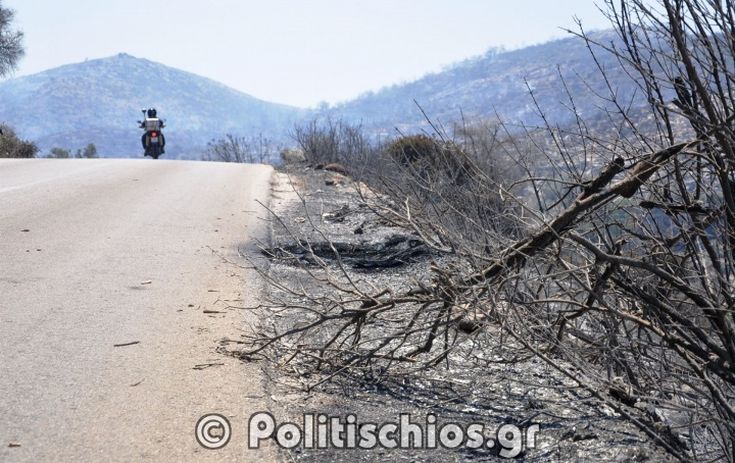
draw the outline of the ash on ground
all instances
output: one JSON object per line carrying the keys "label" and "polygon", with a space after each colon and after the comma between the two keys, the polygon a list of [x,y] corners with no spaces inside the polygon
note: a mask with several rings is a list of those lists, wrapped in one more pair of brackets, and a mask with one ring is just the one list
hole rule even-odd
{"label": "ash on ground", "polygon": [[[339,416],[355,415],[358,424],[398,422],[400,414],[410,414],[412,422],[423,424],[430,413],[438,418],[438,426],[447,423],[483,423],[489,433],[508,422],[524,430],[536,423],[539,427],[534,448],[525,448],[515,459],[530,462],[574,462],[667,461],[671,458],[635,427],[598,402],[544,362],[514,345],[497,326],[486,324],[479,331],[465,335],[448,360],[429,370],[417,370],[401,366],[388,370],[364,371],[357,375],[346,372],[303,370],[274,344],[263,353],[269,358],[262,361],[274,414],[278,423],[290,422],[301,425],[305,413]],[[272,219],[271,243],[265,246],[265,256],[259,263],[274,281],[301,287],[317,295],[325,289],[308,276],[308,269],[336,265],[334,251],[338,249],[342,265],[355,279],[368,282],[378,288],[404,289],[429,275],[429,263],[435,258],[416,237],[378,217],[363,205],[354,182],[346,176],[301,165],[282,168],[274,174],[271,210],[278,217]],[[443,462],[458,461],[502,461],[499,445],[479,448],[398,449],[376,448],[370,450],[312,449],[299,445],[285,453],[284,459],[304,462],[377,461]],[[283,332],[304,321],[297,311],[275,310],[266,306],[260,309],[261,329]],[[271,284],[266,292],[274,300],[284,301],[292,296]],[[293,305],[309,305],[310,300],[292,300]],[[313,253],[303,252],[305,242]]]}

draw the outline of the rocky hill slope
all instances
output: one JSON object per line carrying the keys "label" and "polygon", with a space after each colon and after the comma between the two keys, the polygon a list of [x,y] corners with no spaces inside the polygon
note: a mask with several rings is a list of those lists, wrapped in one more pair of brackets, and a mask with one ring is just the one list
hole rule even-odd
{"label": "rocky hill slope", "polygon": [[296,108],[263,101],[206,78],[125,54],[67,65],[29,76],[17,78],[0,83],[0,119],[14,127],[20,136],[36,141],[44,151],[56,146],[74,150],[94,142],[102,156],[127,156],[140,154],[139,138],[141,133],[135,122],[142,117],[139,109],[152,106],[159,108],[167,124],[168,152],[173,157],[190,157],[203,148],[209,140],[231,133],[243,136],[254,136],[260,133],[274,137],[283,136],[303,111]]}

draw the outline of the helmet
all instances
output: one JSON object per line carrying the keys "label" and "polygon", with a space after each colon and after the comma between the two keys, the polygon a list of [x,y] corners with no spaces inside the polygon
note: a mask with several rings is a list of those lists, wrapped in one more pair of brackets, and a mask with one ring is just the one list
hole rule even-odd
{"label": "helmet", "polygon": [[147,110],[147,116],[150,118],[156,118],[157,116],[157,112],[155,108],[151,108]]}

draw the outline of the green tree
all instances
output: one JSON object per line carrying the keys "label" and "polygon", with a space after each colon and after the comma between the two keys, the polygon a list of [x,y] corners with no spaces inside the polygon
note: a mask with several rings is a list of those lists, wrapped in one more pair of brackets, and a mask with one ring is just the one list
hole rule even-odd
{"label": "green tree", "polygon": [[50,154],[49,157],[52,158],[56,158],[63,159],[70,158],[70,151],[59,147],[55,147],[50,150]]}
{"label": "green tree", "polygon": [[83,158],[98,158],[97,149],[95,144],[94,143],[90,143],[83,149],[81,154]]}
{"label": "green tree", "polygon": [[39,150],[35,143],[28,141],[19,139],[12,128],[4,124],[0,125],[0,158],[33,158]]}
{"label": "green tree", "polygon": [[81,149],[77,149],[76,153],[75,153],[74,157],[79,159],[84,158],[98,158],[96,146],[92,142],[85,147],[85,148]]}

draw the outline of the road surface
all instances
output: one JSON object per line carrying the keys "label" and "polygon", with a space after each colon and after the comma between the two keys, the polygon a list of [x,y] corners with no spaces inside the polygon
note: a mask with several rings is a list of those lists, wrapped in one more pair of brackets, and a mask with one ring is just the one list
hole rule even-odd
{"label": "road surface", "polygon": [[[256,366],[243,363],[214,351],[223,338],[238,339],[253,315],[247,310],[227,308],[253,306],[259,284],[253,273],[225,261],[244,263],[237,250],[248,248],[258,236],[265,236],[262,208],[255,201],[269,198],[271,168],[264,166],[195,162],[136,160],[37,160],[0,160],[0,461],[269,461],[275,456],[272,448],[247,451],[246,428],[249,414],[267,409],[263,381]],[[232,425],[230,444],[220,450],[204,449],[194,437],[197,418],[211,412],[222,413]]]}

